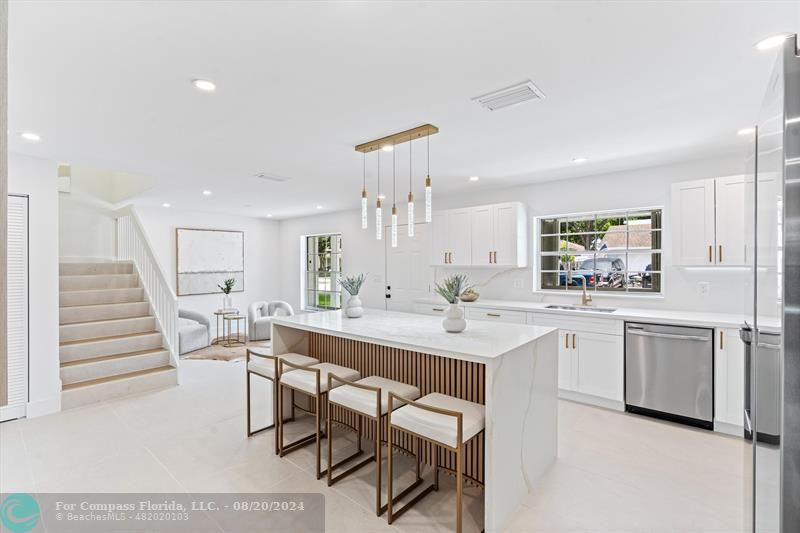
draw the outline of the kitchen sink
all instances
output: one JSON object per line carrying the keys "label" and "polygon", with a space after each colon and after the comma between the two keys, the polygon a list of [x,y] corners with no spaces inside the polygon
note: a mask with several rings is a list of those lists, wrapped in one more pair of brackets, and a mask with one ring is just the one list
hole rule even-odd
{"label": "kitchen sink", "polygon": [[591,307],[587,306],[567,305],[560,305],[554,304],[552,305],[548,305],[544,308],[549,309],[565,310],[574,311],[593,312],[600,313],[612,313],[616,311],[616,308]]}

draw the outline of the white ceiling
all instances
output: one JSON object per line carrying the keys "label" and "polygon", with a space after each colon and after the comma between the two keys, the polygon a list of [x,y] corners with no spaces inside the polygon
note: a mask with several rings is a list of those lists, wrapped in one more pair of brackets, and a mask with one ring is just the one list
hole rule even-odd
{"label": "white ceiling", "polygon": [[[800,2],[373,2],[369,3],[255,2],[24,2],[12,0],[10,10],[10,150],[60,161],[157,177],[157,185],[137,200],[142,203],[261,216],[286,217],[359,206],[362,158],[353,145],[427,122],[440,126],[441,133],[431,138],[431,168],[436,190],[474,189],[591,174],[734,152],[743,145],[735,130],[753,123],[776,52],[757,52],[752,45],[768,34],[797,30],[800,25]],[[470,98],[527,79],[535,81],[547,98],[491,113]],[[405,145],[398,148],[398,204],[408,188],[408,153]],[[414,146],[414,188],[420,195],[424,179],[423,143]],[[213,80],[219,89],[213,94],[200,93],[189,83],[194,77]],[[252,176],[258,171],[292,178],[286,183],[265,182]],[[370,197],[375,196],[375,155],[368,159]],[[42,137],[38,144],[19,139],[20,131],[34,131]],[[391,154],[384,154],[384,178],[391,173]],[[578,155],[589,160],[578,167],[571,161]],[[471,174],[482,177],[476,184],[466,181]]]}

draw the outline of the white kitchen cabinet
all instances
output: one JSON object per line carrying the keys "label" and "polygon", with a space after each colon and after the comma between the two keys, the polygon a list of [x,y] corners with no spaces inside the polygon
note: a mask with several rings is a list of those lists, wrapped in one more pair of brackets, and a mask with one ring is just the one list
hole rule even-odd
{"label": "white kitchen cabinet", "polygon": [[494,210],[493,206],[483,206],[470,209],[471,241],[471,265],[492,265],[494,246]]}
{"label": "white kitchen cabinet", "polygon": [[582,318],[542,313],[532,313],[528,323],[559,328],[559,382],[560,396],[567,399],[613,408],[620,410],[624,409],[624,342],[622,321],[596,318]]}
{"label": "white kitchen cabinet", "polygon": [[671,192],[672,202],[671,225],[673,237],[673,264],[677,266],[740,266],[745,264],[745,252],[744,203],[746,182],[744,176],[725,177],[674,183]]}
{"label": "white kitchen cabinet", "polygon": [[445,311],[448,305],[449,304],[444,303],[438,304],[418,303],[414,303],[413,309],[415,313],[423,314],[440,316],[444,316]]}
{"label": "white kitchen cabinet", "polygon": [[570,339],[572,332],[568,330],[558,330],[559,335],[558,368],[559,375],[558,382],[559,389],[566,391],[574,391],[578,388],[576,384],[577,378],[577,356],[570,346]]}
{"label": "white kitchen cabinet", "polygon": [[573,332],[572,349],[577,355],[577,369],[576,390],[580,393],[621,402],[623,401],[624,379],[623,336],[586,332]]}
{"label": "white kitchen cabinet", "polygon": [[525,206],[518,202],[511,202],[433,213],[433,249],[432,264],[443,266],[488,266],[523,267],[527,265],[527,224]]}
{"label": "white kitchen cabinet", "polygon": [[738,334],[738,330],[730,328],[716,328],[715,333],[715,403],[714,408],[715,422],[720,422],[733,427],[733,432],[740,435],[740,430],[743,424],[744,394],[744,355],[745,347]]}
{"label": "white kitchen cabinet", "polygon": [[715,179],[715,209],[716,265],[745,265],[745,242],[744,237],[745,233],[744,220],[745,176],[734,176]]}
{"label": "white kitchen cabinet", "polygon": [[432,264],[444,266],[462,266],[471,265],[471,237],[470,210],[465,209],[434,212],[432,219]]}
{"label": "white kitchen cabinet", "polygon": [[468,306],[466,309],[466,318],[469,320],[482,320],[509,323],[522,324],[526,324],[526,313],[522,311],[494,309],[495,308],[484,308]]}
{"label": "white kitchen cabinet", "polygon": [[676,183],[672,185],[672,209],[671,220],[673,239],[673,264],[681,266],[692,266],[714,264],[713,248],[715,243],[714,226],[714,179]]}

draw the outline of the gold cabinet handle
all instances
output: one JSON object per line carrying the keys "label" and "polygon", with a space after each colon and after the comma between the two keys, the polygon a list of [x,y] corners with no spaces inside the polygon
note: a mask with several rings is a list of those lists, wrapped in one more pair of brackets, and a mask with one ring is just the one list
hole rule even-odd
{"label": "gold cabinet handle", "polygon": [[490,317],[496,317],[498,318],[502,316],[500,314],[492,313],[485,313]]}
{"label": "gold cabinet handle", "polygon": [[725,332],[721,331],[719,333],[719,338],[720,348],[721,350],[724,349],[724,333]]}
{"label": "gold cabinet handle", "polygon": [[569,349],[569,332],[565,333],[565,349]]}
{"label": "gold cabinet handle", "polygon": [[718,255],[719,263],[722,263],[723,261],[723,247],[721,243],[719,246],[719,253]]}
{"label": "gold cabinet handle", "polygon": [[489,263],[492,263],[492,253],[490,250],[488,253],[489,260],[488,258]]}
{"label": "gold cabinet handle", "polygon": [[575,349],[576,347],[576,335],[574,332],[572,335],[572,348]]}
{"label": "gold cabinet handle", "polygon": [[711,263],[713,262],[712,255],[713,251],[713,247],[714,246],[710,245],[708,247],[708,262]]}
{"label": "gold cabinet handle", "polygon": [[497,252],[495,250],[493,253],[493,261],[496,265],[497,261],[496,256]]}
{"label": "gold cabinet handle", "polygon": [[433,311],[438,312],[442,312],[445,310],[442,308],[437,308],[436,307],[432,308]]}

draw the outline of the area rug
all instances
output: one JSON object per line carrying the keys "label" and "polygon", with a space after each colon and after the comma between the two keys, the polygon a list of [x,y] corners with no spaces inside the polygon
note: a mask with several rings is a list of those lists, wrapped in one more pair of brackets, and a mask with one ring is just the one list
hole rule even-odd
{"label": "area rug", "polygon": [[247,348],[257,348],[261,351],[267,350],[271,354],[271,341],[267,340],[265,341],[248,341],[246,345],[227,347],[221,344],[215,344],[186,354],[180,357],[187,359],[211,359],[216,360],[231,361],[245,358]]}

